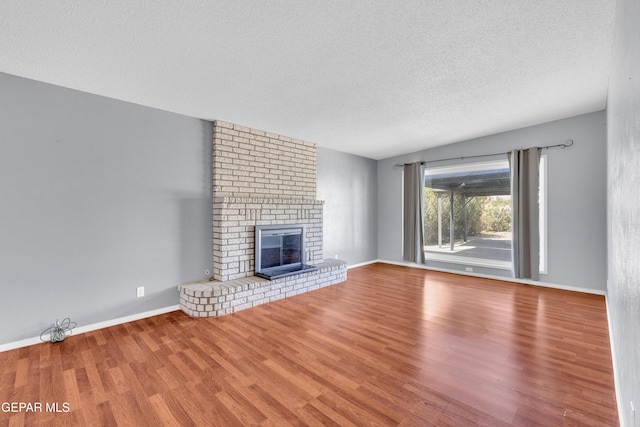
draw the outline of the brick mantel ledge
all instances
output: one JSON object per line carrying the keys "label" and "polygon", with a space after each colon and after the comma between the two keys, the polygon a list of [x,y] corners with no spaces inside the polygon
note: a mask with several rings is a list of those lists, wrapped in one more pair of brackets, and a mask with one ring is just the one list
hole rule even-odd
{"label": "brick mantel ledge", "polygon": [[237,203],[242,204],[248,204],[252,203],[261,204],[286,205],[284,204],[299,205],[320,205],[324,204],[324,200],[294,198],[290,199],[286,198],[268,198],[246,197],[216,196],[213,203],[233,204]]}

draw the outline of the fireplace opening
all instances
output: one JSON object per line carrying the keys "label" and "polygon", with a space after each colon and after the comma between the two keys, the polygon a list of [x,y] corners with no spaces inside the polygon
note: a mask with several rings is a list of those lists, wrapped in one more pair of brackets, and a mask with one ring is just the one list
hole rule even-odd
{"label": "fireplace opening", "polygon": [[256,226],[255,231],[255,275],[271,280],[304,272],[318,270],[315,266],[305,264],[305,224],[287,224],[285,225],[268,225]]}

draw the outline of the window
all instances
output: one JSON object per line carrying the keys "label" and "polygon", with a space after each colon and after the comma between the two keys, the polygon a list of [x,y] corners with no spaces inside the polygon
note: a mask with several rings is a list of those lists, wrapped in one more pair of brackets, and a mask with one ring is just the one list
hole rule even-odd
{"label": "window", "polygon": [[547,273],[547,155],[542,155],[540,160],[539,171],[539,202],[540,206],[539,217],[540,260],[539,271],[542,275]]}
{"label": "window", "polygon": [[[425,173],[425,203],[424,207],[425,259],[504,269],[511,269],[511,202],[508,160],[504,160],[433,168],[427,169]],[[540,167],[540,272],[546,273],[546,156],[542,157]]]}

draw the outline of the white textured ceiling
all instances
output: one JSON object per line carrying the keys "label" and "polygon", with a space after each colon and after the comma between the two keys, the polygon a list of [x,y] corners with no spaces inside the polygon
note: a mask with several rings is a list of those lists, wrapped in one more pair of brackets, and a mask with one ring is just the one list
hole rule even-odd
{"label": "white textured ceiling", "polygon": [[0,71],[54,84],[208,120],[219,119],[314,142],[318,145],[378,159],[598,110],[605,109],[615,0],[472,0],[322,1],[298,0],[276,1],[159,1],[3,0],[0,4]]}

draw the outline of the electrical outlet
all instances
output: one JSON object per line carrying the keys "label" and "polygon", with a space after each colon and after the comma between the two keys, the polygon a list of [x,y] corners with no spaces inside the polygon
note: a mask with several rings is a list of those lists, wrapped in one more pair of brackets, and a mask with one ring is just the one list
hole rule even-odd
{"label": "electrical outlet", "polygon": [[336,259],[338,259],[338,254],[335,254],[334,257]]}
{"label": "electrical outlet", "polygon": [[137,287],[136,292],[137,298],[144,297],[144,288],[143,286],[141,287]]}
{"label": "electrical outlet", "polygon": [[471,267],[467,267],[464,269],[468,272],[473,272],[473,268]]}

